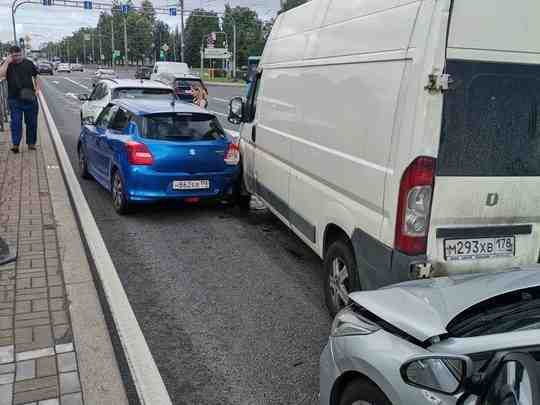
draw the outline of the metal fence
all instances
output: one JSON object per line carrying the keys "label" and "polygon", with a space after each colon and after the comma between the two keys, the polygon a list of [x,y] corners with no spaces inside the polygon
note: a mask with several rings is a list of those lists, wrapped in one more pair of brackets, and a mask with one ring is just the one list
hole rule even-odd
{"label": "metal fence", "polygon": [[9,116],[7,100],[8,94],[7,84],[6,80],[0,80],[0,131],[4,131],[5,124],[8,122],[8,118]]}

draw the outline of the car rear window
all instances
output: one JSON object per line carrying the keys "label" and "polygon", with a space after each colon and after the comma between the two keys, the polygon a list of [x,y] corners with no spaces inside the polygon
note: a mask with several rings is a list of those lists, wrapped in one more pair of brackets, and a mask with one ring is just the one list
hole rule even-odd
{"label": "car rear window", "polygon": [[179,88],[183,88],[187,89],[191,88],[192,85],[197,84],[201,84],[201,81],[196,79],[176,79],[175,82],[175,87]]}
{"label": "car rear window", "polygon": [[172,96],[172,90],[166,89],[137,88],[123,88],[114,90],[112,98],[115,99],[121,98],[136,99],[164,99],[169,100]]}
{"label": "car rear window", "polygon": [[438,176],[463,176],[492,177],[540,176],[540,66],[516,64],[461,61],[448,61],[447,70],[453,81],[451,89],[445,93],[445,102],[438,165]]}
{"label": "car rear window", "polygon": [[168,113],[166,114],[156,114],[146,116],[143,132],[143,136],[150,139],[175,141],[182,142],[224,139],[226,135],[218,119],[211,115],[198,113]]}

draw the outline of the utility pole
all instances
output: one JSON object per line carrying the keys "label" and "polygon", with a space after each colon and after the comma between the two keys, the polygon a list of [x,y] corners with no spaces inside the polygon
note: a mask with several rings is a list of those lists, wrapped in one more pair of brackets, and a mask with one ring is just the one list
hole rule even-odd
{"label": "utility pole", "polygon": [[92,62],[94,65],[95,61],[95,47],[94,36],[95,36],[93,32],[91,34],[92,55]]}
{"label": "utility pole", "polygon": [[[102,37],[101,32],[98,31],[99,50],[99,61],[98,65],[101,64],[103,52],[102,54]],[[98,28],[99,30],[99,27]]]}
{"label": "utility pole", "polygon": [[184,40],[184,0],[178,0],[179,4],[180,11],[180,15],[181,35],[180,43],[181,45],[181,62],[185,62]]}
{"label": "utility pole", "polygon": [[82,64],[85,65],[86,63],[86,34],[83,30],[83,59]]}
{"label": "utility pole", "polygon": [[126,67],[128,64],[128,46],[127,27],[127,16],[125,13],[124,18],[124,53],[125,51],[124,59],[124,63]]}
{"label": "utility pole", "polygon": [[111,64],[114,70],[114,55],[115,51],[114,36],[114,15],[111,10],[112,19],[111,17],[111,21]]}
{"label": "utility pole", "polygon": [[233,19],[233,80],[236,80],[237,70],[237,30],[236,23]]}

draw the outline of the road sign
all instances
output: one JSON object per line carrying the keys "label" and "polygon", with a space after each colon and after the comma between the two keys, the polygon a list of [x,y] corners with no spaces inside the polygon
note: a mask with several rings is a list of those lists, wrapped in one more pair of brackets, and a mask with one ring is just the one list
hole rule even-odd
{"label": "road sign", "polygon": [[86,9],[91,10],[93,7],[92,1],[90,1],[86,0],[85,2],[84,0],[84,9]]}
{"label": "road sign", "polygon": [[160,60],[163,60],[161,61],[165,60],[165,52],[162,50],[160,50]]}
{"label": "road sign", "polygon": [[230,59],[231,55],[229,51],[225,48],[206,48],[204,52],[204,58],[209,59]]}
{"label": "road sign", "polygon": [[113,59],[115,59],[115,60],[120,58],[120,51],[118,50],[114,50],[113,55]]}
{"label": "road sign", "polygon": [[129,12],[130,6],[129,4],[123,4],[121,7],[121,9],[122,13],[127,14]]}
{"label": "road sign", "polygon": [[52,0],[42,0],[42,4],[45,6],[51,6],[52,4]]}
{"label": "road sign", "polygon": [[168,52],[170,48],[167,44],[164,44],[161,48],[164,52]]}
{"label": "road sign", "polygon": [[101,56],[101,60],[105,60],[105,55],[102,54]]}
{"label": "road sign", "polygon": [[177,16],[177,9],[173,7],[171,8],[169,8],[169,15],[172,16]]}
{"label": "road sign", "polygon": [[84,34],[84,40],[86,41],[90,41],[91,39],[91,38],[90,34]]}

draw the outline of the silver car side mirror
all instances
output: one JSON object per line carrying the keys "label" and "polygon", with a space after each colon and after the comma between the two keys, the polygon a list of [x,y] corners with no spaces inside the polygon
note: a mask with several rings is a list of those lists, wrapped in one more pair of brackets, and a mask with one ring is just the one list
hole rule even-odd
{"label": "silver car side mirror", "polygon": [[450,395],[454,395],[460,392],[468,378],[470,378],[473,372],[473,362],[469,357],[465,356],[437,354],[432,355],[416,356],[404,363],[400,369],[401,375],[405,383],[412,386],[434,392]]}

